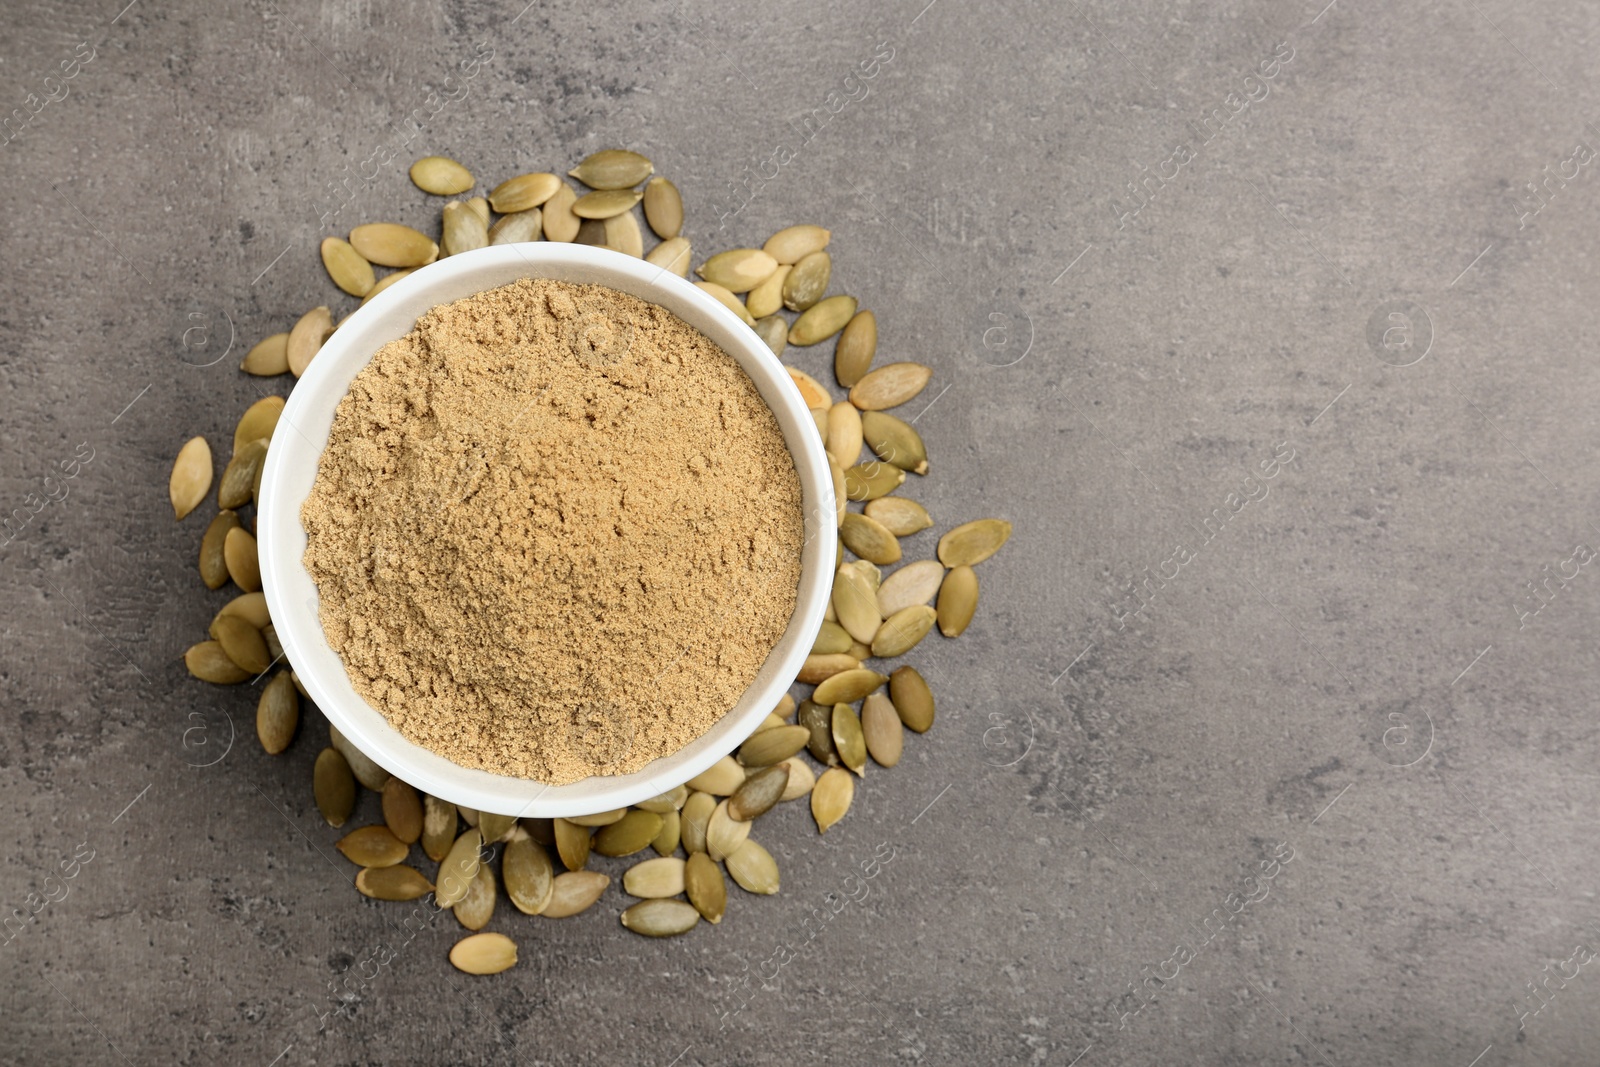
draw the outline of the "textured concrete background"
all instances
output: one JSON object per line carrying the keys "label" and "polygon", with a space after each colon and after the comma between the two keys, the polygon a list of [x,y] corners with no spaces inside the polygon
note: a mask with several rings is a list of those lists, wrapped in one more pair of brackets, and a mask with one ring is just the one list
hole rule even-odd
{"label": "textured concrete background", "polygon": [[[0,110],[16,109],[0,161],[12,201],[0,238],[0,512],[32,517],[0,550],[4,965],[0,1060],[21,1063],[978,1063],[1586,1064],[1600,1035],[1596,885],[1595,569],[1600,472],[1594,446],[1596,48],[1600,11],[1561,2],[1331,3],[804,4],[745,10],[688,0],[614,9],[579,3],[96,3],[11,3],[0,48]],[[405,930],[406,907],[362,900],[308,796],[319,718],[283,759],[259,753],[251,696],[191,682],[178,659],[227,595],[200,589],[192,565],[204,519],[174,525],[163,487],[173,452],[194,432],[221,443],[246,403],[289,382],[249,380],[234,369],[244,348],[332,294],[315,256],[318,238],[379,217],[430,224],[438,209],[403,173],[416,155],[446,152],[491,181],[617,144],[644,150],[684,191],[698,248],[752,244],[794,220],[833,227],[836,283],[879,312],[882,354],[936,367],[921,418],[935,473],[915,489],[942,525],[1002,513],[1018,534],[983,571],[984,606],[969,634],[916,654],[941,694],[941,720],[893,772],[871,771],[847,820],[820,839],[801,809],[779,812],[762,835],[784,869],[778,898],[735,897],[724,925],[656,944],[617,927],[618,890],[585,918],[556,924],[500,910],[492,925],[519,938],[523,962],[498,979],[471,980],[449,968],[450,917]],[[807,137],[802,118],[848,88],[857,96]],[[894,55],[869,82],[845,80],[882,42]]]}

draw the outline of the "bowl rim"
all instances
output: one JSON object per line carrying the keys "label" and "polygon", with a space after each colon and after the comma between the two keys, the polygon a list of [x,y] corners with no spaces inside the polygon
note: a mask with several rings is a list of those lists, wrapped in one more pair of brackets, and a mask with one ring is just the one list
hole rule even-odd
{"label": "bowl rim", "polygon": [[[834,487],[824,450],[809,409],[783,363],[747,325],[708,293],[666,269],[611,250],[575,244],[532,242],[493,246],[454,255],[414,271],[356,309],[326,341],[285,402],[274,435],[264,467],[259,496],[257,531],[263,593],[288,664],[329,723],[386,771],[443,800],[482,811],[526,817],[579,816],[620,808],[670,790],[736,750],[786,693],[810,649],[830,598],[836,551]],[[382,345],[411,331],[420,315],[434,307],[515,282],[522,277],[607,285],[664,307],[705,334],[742,366],[777,419],[801,485],[804,532],[796,606],[784,631],[741,700],[706,732],[683,748],[627,775],[593,776],[560,786],[460,766],[406,738],[353,689],[338,657],[328,645],[317,613],[316,589],[302,558],[307,538],[299,516],[331,432],[334,409]]]}

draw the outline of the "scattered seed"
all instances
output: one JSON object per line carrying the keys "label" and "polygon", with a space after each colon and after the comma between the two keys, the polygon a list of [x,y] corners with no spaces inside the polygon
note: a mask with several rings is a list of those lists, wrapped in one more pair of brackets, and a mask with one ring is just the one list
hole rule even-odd
{"label": "scattered seed", "polygon": [[418,899],[433,891],[434,886],[422,873],[409,866],[397,864],[393,866],[365,868],[356,875],[355,884],[358,891],[369,898],[387,901],[404,902]]}
{"label": "scattered seed", "polygon": [[258,343],[250,349],[240,367],[243,372],[258,376],[274,376],[288,372],[287,348],[288,332],[271,335]]}
{"label": "scattered seed", "polygon": [[935,560],[920,560],[902,566],[889,576],[879,588],[877,599],[880,613],[886,618],[907,607],[928,604],[938,592],[945,573],[945,568]]}
{"label": "scattered seed", "polygon": [[643,203],[646,220],[653,231],[664,240],[678,237],[681,231],[684,213],[680,194],[675,185],[668,179],[654,176],[646,185],[643,196]]}
{"label": "scattered seed", "polygon": [[502,861],[502,877],[508,896],[516,908],[524,914],[535,915],[542,913],[552,901],[555,876],[553,866],[546,851],[531,838],[527,831],[519,827],[512,835],[505,848]]}
{"label": "scattered seed", "polygon": [[580,218],[603,220],[630,211],[641,200],[641,194],[631,189],[609,189],[590,192],[578,198],[571,208],[572,212]]}
{"label": "scattered seed", "polygon": [[788,720],[795,714],[796,702],[790,694],[784,693],[770,714],[782,720]]}
{"label": "scattered seed", "polygon": [[522,818],[521,825],[535,842],[548,848],[554,848],[555,844],[553,818]]}
{"label": "scattered seed", "polygon": [[745,768],[731,756],[724,756],[705,771],[693,777],[686,783],[690,789],[718,796],[730,796],[742,784],[746,776]]}
{"label": "scattered seed", "polygon": [[533,208],[528,210],[506,215],[499,219],[488,232],[488,241],[491,246],[506,244],[532,242],[539,240],[542,232],[543,214],[539,208]]}
{"label": "scattered seed", "polygon": [[843,329],[835,348],[835,376],[840,385],[848,389],[856,385],[870,370],[877,344],[877,327],[874,313],[868,309],[855,314]]}
{"label": "scattered seed", "polygon": [[296,323],[290,332],[286,353],[290,372],[297,378],[301,377],[334,329],[330,311],[326,306],[319,306],[306,313]]}
{"label": "scattered seed", "polygon": [[[849,670],[858,669],[861,665],[860,661],[846,653],[828,654],[813,654],[807,656],[795,680],[803,684],[817,685],[836,674]],[[846,635],[845,649],[849,648],[851,643]],[[842,628],[835,627],[842,632]]]}
{"label": "scattered seed", "polygon": [[789,758],[805,747],[809,732],[804,727],[786,725],[757,732],[744,742],[739,751],[739,760],[747,767],[766,767]]}
{"label": "scattered seed", "polygon": [[[828,461],[830,477],[834,496],[836,525],[841,525],[848,510],[848,504],[849,498],[843,469],[832,453],[828,452],[826,456]],[[830,600],[830,611],[832,605]]]}
{"label": "scattered seed", "polygon": [[263,689],[258,702],[256,725],[259,740],[267,754],[276,755],[284,751],[293,739],[299,721],[299,698],[287,671],[279,671]]}
{"label": "scattered seed", "polygon": [[691,252],[690,242],[681,237],[673,237],[656,246],[645,258],[647,262],[685,278],[688,277]]}
{"label": "scattered seed", "polygon": [[681,815],[681,843],[686,853],[703,853],[706,849],[706,832],[710,817],[716,808],[719,800],[713,795],[703,792],[693,792],[687,801]]}
{"label": "scattered seed", "polygon": [[889,684],[889,696],[903,724],[915,732],[924,733],[932,726],[935,716],[935,707],[933,695],[925,680],[913,667],[907,665],[892,671]]}
{"label": "scattered seed", "polygon": [[248,442],[259,439],[266,439],[270,441],[285,405],[283,396],[269,395],[251,405],[240,418],[234,430],[232,448],[235,453]]}
{"label": "scattered seed", "polygon": [[777,894],[780,886],[779,871],[775,860],[765,848],[752,839],[747,839],[726,861],[728,872],[735,882],[748,892],[761,895]]}
{"label": "scattered seed", "polygon": [[481,864],[482,836],[476,828],[469,828],[456,839],[439,868],[435,896],[435,901],[440,908],[453,907],[468,896]]}
{"label": "scattered seed", "polygon": [[226,532],[223,545],[224,560],[230,577],[241,590],[248,592],[256,591],[261,588],[259,565],[255,538],[241,527],[234,527]]}
{"label": "scattered seed", "polygon": [[486,224],[478,214],[465,204],[457,201],[452,201],[444,206],[442,214],[440,252],[441,258],[488,246],[488,233]]}
{"label": "scattered seed", "polygon": [[330,236],[323,239],[320,246],[321,259],[330,278],[339,288],[351,296],[364,297],[372,288],[376,281],[372,264],[358,253],[350,243],[338,237]]}
{"label": "scattered seed", "polygon": [[739,248],[722,252],[713,256],[697,269],[697,273],[705,280],[722,286],[732,293],[745,293],[755,288],[772,276],[778,266],[774,258],[759,249]]}
{"label": "scattered seed", "polygon": [[394,836],[403,843],[409,845],[417,842],[423,836],[424,818],[423,803],[416,790],[398,778],[392,776],[382,789],[382,810],[385,824]]}
{"label": "scattered seed", "polygon": [[860,570],[847,565],[839,567],[833,584],[832,601],[841,627],[857,641],[870,642],[882,622],[877,606],[876,591],[871,582]]}
{"label": "scattered seed", "polygon": [[592,830],[562,818],[554,819],[553,829],[558,856],[569,871],[583,870],[586,866],[592,846]]}
{"label": "scattered seed", "polygon": [[898,537],[910,536],[933,525],[933,521],[924,507],[916,502],[903,497],[887,496],[874,499],[866,504],[864,510],[867,515],[883,524],[885,528]]}
{"label": "scattered seed", "polygon": [[677,809],[662,814],[662,829],[651,843],[651,847],[659,854],[664,856],[672,854],[680,845],[682,828],[682,815]]}
{"label": "scattered seed", "polygon": [[210,589],[218,589],[228,581],[228,572],[224,554],[226,536],[230,530],[239,528],[240,523],[236,513],[231,510],[224,510],[214,517],[202,538],[198,567],[204,584]]}
{"label": "scattered seed", "polygon": [[394,271],[380,279],[361,301],[363,306],[372,300],[380,293],[413,272],[413,269],[404,269]]}
{"label": "scattered seed", "polygon": [[365,787],[376,792],[381,791],[387,783],[391,775],[353,744],[329,722],[330,743],[344,756],[357,780]]}
{"label": "scattered seed", "polygon": [[471,197],[466,202],[467,206],[480,218],[486,227],[490,224],[490,207],[486,198],[481,196]]}
{"label": "scattered seed", "polygon": [[224,509],[238,508],[250,502],[253,489],[267,454],[268,443],[264,438],[248,442],[236,451],[225,468],[218,487],[218,506]]}
{"label": "scattered seed", "polygon": [[782,310],[782,293],[784,281],[792,269],[790,265],[780,265],[763,281],[750,290],[746,298],[746,308],[757,320],[774,315]]}
{"label": "scattered seed", "polygon": [[217,614],[222,615],[237,615],[258,628],[263,628],[270,624],[270,620],[264,594],[260,592],[241,593],[228,602]]}
{"label": "scattered seed", "polygon": [[571,211],[578,194],[563,181],[557,190],[543,206],[543,228],[545,238],[551,241],[569,243],[576,239],[582,221]]}
{"label": "scattered seed", "polygon": [[1012,531],[1012,524],[1005,520],[989,518],[977,520],[960,525],[944,534],[939,541],[938,550],[939,559],[947,566],[952,567],[974,565],[993,556],[1008,539]]}
{"label": "scattered seed", "polygon": [[457,810],[461,820],[471,827],[477,827],[479,820],[479,814],[477,810],[464,806],[458,805]]}
{"label": "scattered seed", "polygon": [[454,841],[456,834],[458,815],[455,805],[431,795],[423,795],[423,822],[420,840],[425,854],[433,861],[438,862],[444,859]]}
{"label": "scattered seed", "polygon": [[530,173],[511,178],[499,184],[487,197],[493,210],[502,214],[513,214],[541,206],[556,196],[565,185],[559,176],[549,173]]}
{"label": "scattered seed", "polygon": [[191,646],[185,653],[185,664],[191,675],[204,681],[225,685],[242,683],[252,677],[251,673],[242,669],[229,658],[220,643],[213,639]]}
{"label": "scattered seed", "polygon": [[680,810],[688,795],[688,786],[680,785],[671,790],[648,799],[637,802],[634,806],[645,811],[663,815],[669,811],[675,811]]}
{"label": "scattered seed", "polygon": [[888,565],[899,561],[903,553],[897,538],[874,519],[861,513],[850,512],[845,514],[840,526],[840,536],[850,551],[861,558],[878,565]]}
{"label": "scattered seed", "polygon": [[[753,774],[728,801],[728,816],[735,821],[752,821],[775,806],[787,788],[791,770],[789,757],[783,762],[769,766]],[[804,731],[808,739],[810,731]]]}
{"label": "scattered seed", "polygon": [[551,900],[540,914],[546,918],[556,919],[569,917],[581,913],[596,902],[610,882],[610,878],[598,872],[582,870],[563,872],[554,878]]}
{"label": "scattered seed", "polygon": [[[791,344],[803,346],[815,344],[827,339],[842,330],[856,312],[857,302],[854,297],[839,295],[821,300],[802,313],[791,326],[788,339]],[[794,273],[790,274],[790,283],[794,278]]]}
{"label": "scattered seed", "polygon": [[499,933],[486,932],[471,935],[456,943],[452,948],[449,955],[450,963],[459,970],[473,975],[489,975],[501,973],[517,963],[517,946],[509,937]]}
{"label": "scattered seed", "polygon": [[656,857],[637,864],[627,870],[623,877],[623,890],[631,896],[649,899],[674,897],[685,891],[685,860],[675,857]]}
{"label": "scattered seed", "polygon": [[435,195],[454,196],[470,190],[475,183],[472,174],[462,164],[444,156],[429,156],[417,160],[410,168],[409,175],[414,184],[425,192]]}
{"label": "scattered seed", "polygon": [[869,669],[861,668],[836,674],[817,686],[812,698],[819,705],[833,705],[860,700],[883,685],[886,680],[885,676]]}
{"label": "scattered seed", "polygon": [[797,715],[797,722],[808,729],[807,748],[813,758],[826,766],[835,766],[839,764],[838,756],[833,744],[831,729],[831,706],[819,704],[808,698],[800,703]]}
{"label": "scattered seed", "polygon": [[273,663],[279,661],[285,654],[281,643],[273,626],[269,624],[261,628],[261,634]]}
{"label": "scattered seed", "polygon": [[779,803],[789,801],[809,794],[814,786],[816,779],[815,774],[804,760],[794,757],[787,761],[781,766],[788,766],[790,773],[784,792],[779,796]]}
{"label": "scattered seed", "polygon": [[580,223],[579,229],[575,239],[576,243],[597,247],[605,247],[605,228],[604,221],[599,219],[583,219]]}
{"label": "scattered seed", "polygon": [[894,767],[899,761],[903,751],[904,728],[889,697],[881,691],[868,696],[863,705],[860,720],[866,748],[874,761],[885,767]]}
{"label": "scattered seed", "polygon": [[912,362],[898,362],[883,366],[866,374],[850,389],[849,400],[864,411],[892,408],[909,401],[924,389],[933,374],[931,368]]}
{"label": "scattered seed", "polygon": [[811,792],[811,809],[820,833],[825,833],[828,828],[835,824],[847,813],[853,799],[854,789],[854,776],[844,769],[836,767],[827,770],[820,776]]}
{"label": "scattered seed", "polygon": [[706,850],[711,859],[720,862],[726,859],[749,835],[751,823],[733,820],[728,813],[728,801],[721,801],[714,810],[708,822],[706,832]]}
{"label": "scattered seed", "polygon": [[[825,251],[818,250],[807,255],[796,263],[784,281],[781,295],[783,306],[790,310],[803,312],[817,304],[826,292],[831,276],[831,256]],[[850,310],[844,317],[846,321],[855,313],[854,301],[850,300]],[[822,336],[829,336],[844,326],[842,322]]]}
{"label": "scattered seed", "polygon": [[496,901],[496,880],[491,866],[486,863],[480,863],[476,874],[469,886],[466,895],[453,906],[454,915],[463,927],[472,931],[481,930],[491,919]]}
{"label": "scattered seed", "polygon": [[405,858],[408,849],[383,824],[359,827],[337,842],[335,846],[346,858],[363,867],[385,867],[397,864]]}
{"label": "scattered seed", "polygon": [[902,469],[921,475],[927,474],[928,466],[925,444],[915,428],[894,416],[878,411],[868,411],[862,416],[863,434],[866,442],[880,459]]}
{"label": "scattered seed", "polygon": [[177,519],[181,520],[195,508],[206,496],[211,484],[213,473],[213,462],[209,445],[203,437],[196,436],[185,443],[176,457],[169,479],[169,496]]}
{"label": "scattered seed", "polygon": [[569,172],[570,176],[597,190],[618,190],[629,189],[642,183],[653,174],[653,165],[649,159],[635,152],[619,149],[606,149],[588,156],[579,165]]}
{"label": "scattered seed", "polygon": [[486,843],[497,843],[507,839],[517,826],[517,821],[515,816],[486,812],[480,812],[478,828]]}
{"label": "scattered seed", "polygon": [[[837,623],[824,620],[811,651],[811,655],[828,655],[845,653],[851,645],[853,638]],[[855,665],[860,666],[858,661]]]}
{"label": "scattered seed", "polygon": [[604,227],[607,247],[635,258],[643,258],[643,237],[636,217],[630,211],[604,219]]}
{"label": "scattered seed", "polygon": [[961,565],[953,568],[945,578],[939,591],[937,606],[937,618],[941,634],[948,638],[956,637],[963,633],[974,616],[978,602],[979,584],[976,573],[970,565]]}
{"label": "scattered seed", "polygon": [[841,401],[832,405],[829,410],[826,440],[827,450],[843,465],[855,465],[860,455],[864,439],[863,421],[860,411],[850,403]]}
{"label": "scattered seed", "polygon": [[685,891],[689,901],[702,916],[713,924],[720,923],[726,908],[726,885],[720,866],[701,850],[690,854],[686,862],[684,872]]}
{"label": "scattered seed", "polygon": [[622,912],[621,921],[624,927],[636,933],[652,937],[669,937],[683,934],[697,925],[701,917],[699,912],[691,905],[683,901],[672,899],[653,899],[634,904]]}
{"label": "scattered seed", "polygon": [[342,754],[330,747],[322,750],[315,761],[313,776],[313,789],[315,801],[319,811],[329,825],[336,828],[345,824],[354,808],[356,793],[356,783],[349,766]]}
{"label": "scattered seed", "polygon": [[433,263],[438,257],[439,247],[432,239],[410,227],[395,223],[370,223],[355,227],[348,238],[354,249],[371,263],[387,267],[414,268]]}
{"label": "scattered seed", "polygon": [[628,810],[627,808],[621,808],[588,815],[567,817],[567,821],[576,825],[594,828],[610,825],[619,821],[625,816]]}
{"label": "scattered seed", "polygon": [[898,467],[878,461],[854,465],[844,471],[847,497],[854,501],[872,501],[891,494],[903,484],[906,478],[906,472]]}
{"label": "scattered seed", "polygon": [[594,851],[609,857],[621,857],[634,854],[647,848],[659,833],[662,826],[662,818],[659,814],[636,809],[630,811],[620,820],[599,830],[595,833],[592,847]]}
{"label": "scattered seed", "polygon": [[736,296],[724,287],[710,282],[700,281],[693,283],[699,288],[706,292],[716,300],[735,314],[740,320],[749,326],[754,327],[755,321],[743,304]]}
{"label": "scattered seed", "polygon": [[885,659],[901,656],[917,645],[933,627],[937,617],[935,609],[926,605],[915,605],[901,609],[883,623],[871,646],[873,657]]}
{"label": "scattered seed", "polygon": [[832,709],[831,726],[833,741],[842,763],[859,776],[865,775],[866,749],[861,723],[853,707],[846,703],[836,703]]}
{"label": "scattered seed", "polygon": [[754,328],[757,333],[773,352],[777,356],[781,356],[787,346],[788,322],[781,315],[771,314],[757,321]]}
{"label": "scattered seed", "polygon": [[[833,399],[825,388],[807,373],[792,367],[785,367],[799,390],[809,410],[821,409],[825,420]],[[819,429],[819,433],[826,438],[825,421]]]}
{"label": "scattered seed", "polygon": [[830,231],[819,226],[807,224],[797,224],[781,230],[768,239],[763,249],[780,264],[794,264],[800,262],[805,256],[820,251],[827,246],[831,237]]}

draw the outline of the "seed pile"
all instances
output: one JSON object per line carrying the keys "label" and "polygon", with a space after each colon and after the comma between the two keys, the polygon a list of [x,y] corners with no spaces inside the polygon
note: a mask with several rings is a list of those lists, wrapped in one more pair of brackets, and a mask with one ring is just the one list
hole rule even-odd
{"label": "seed pile", "polygon": [[[343,827],[354,811],[360,786],[381,793],[384,822],[352,830],[336,846],[357,867],[356,889],[375,900],[432,899],[471,932],[450,951],[451,964],[469,974],[494,974],[517,964],[517,945],[504,933],[484,932],[502,892],[522,914],[565,919],[599,901],[612,879],[590,866],[592,856],[627,858],[653,852],[623,873],[622,890],[637,901],[620,912],[623,927],[645,936],[672,937],[726,914],[729,877],[743,892],[764,896],[780,890],[778,863],[752,835],[752,825],[775,806],[806,797],[820,833],[844,819],[871,762],[887,769],[901,760],[907,732],[926,733],[936,719],[934,694],[914,666],[881,663],[908,654],[934,630],[955,638],[972,624],[980,595],[976,569],[1010,538],[1011,523],[990,517],[955,526],[940,537],[934,559],[904,561],[901,540],[936,525],[926,509],[901,493],[910,475],[927,476],[930,466],[924,442],[913,425],[887,413],[921,394],[933,372],[912,361],[876,366],[877,319],[850,295],[828,293],[832,272],[828,229],[798,224],[773,235],[762,247],[724,250],[701,263],[697,284],[747,323],[776,354],[835,339],[832,370],[845,399],[799,368],[788,367],[826,446],[838,502],[839,562],[827,614],[796,682],[811,689],[801,701],[786,695],[738,751],[682,785],[629,808],[573,819],[518,819],[459,808],[392,778],[328,724],[330,743],[315,760],[312,785],[316,806],[331,827]],[[568,174],[588,188],[581,195],[554,173],[523,174],[442,210],[439,241],[400,223],[369,223],[322,244],[322,262],[335,286],[364,302],[412,270],[448,255],[492,244],[539,240],[587,243],[638,257],[688,278],[691,259],[678,189],[638,153],[611,149],[590,156]],[[221,608],[205,640],[184,655],[192,675],[221,685],[259,678],[283,658],[262,598],[253,535],[253,504],[282,399],[268,396],[242,416],[219,488],[218,511],[201,538],[199,567],[208,589],[233,582],[242,592]],[[250,350],[241,369],[255,375],[302,374],[335,326],[325,305]],[[273,755],[286,749],[298,730],[299,695],[293,673],[280,671],[262,691],[256,719],[262,746]],[[197,437],[179,451],[168,489],[179,520],[204,501],[214,476],[210,447]],[[430,156],[411,167],[412,181],[429,194],[458,197],[477,186],[469,170],[452,160]],[[416,845],[436,868],[433,878],[409,863]],[[646,254],[635,208],[660,241]]]}

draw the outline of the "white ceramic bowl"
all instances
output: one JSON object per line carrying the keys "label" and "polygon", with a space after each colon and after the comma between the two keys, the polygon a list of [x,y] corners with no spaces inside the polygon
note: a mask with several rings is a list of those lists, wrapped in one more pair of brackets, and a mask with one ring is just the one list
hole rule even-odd
{"label": "white ceramic bowl", "polygon": [[[312,700],[350,741],[384,768],[421,790],[457,804],[495,813],[540,817],[592,814],[646,799],[684,782],[736,748],[774,707],[800,668],[823,618],[830,593],[836,546],[832,481],[823,447],[799,391],[771,350],[729,310],[682,278],[632,257],[583,245],[543,242],[491,247],[453,256],[421,269],[388,288],[342,323],[295,387],[280,418],[262,479],[257,533],[263,585],[272,620],[287,657]],[[805,533],[797,607],[783,635],[743,698],[712,729],[679,751],[628,775],[595,777],[557,786],[462,767],[406,739],[355,691],[319,624],[317,587],[301,560],[308,540],[298,515],[312,488],[337,407],[355,377],[381,346],[408,333],[426,310],[526,277],[605,285],[665,307],[715,342],[743,367],[778,420],[802,485]]]}

